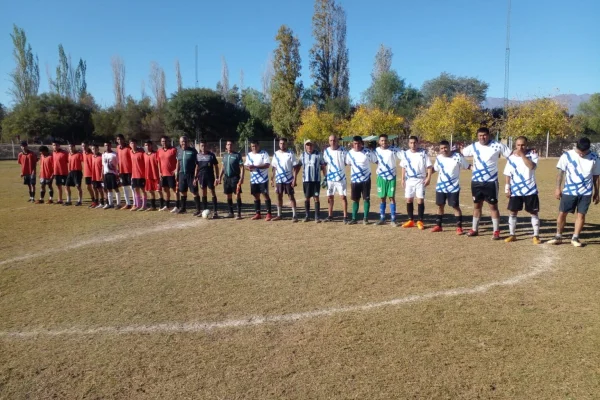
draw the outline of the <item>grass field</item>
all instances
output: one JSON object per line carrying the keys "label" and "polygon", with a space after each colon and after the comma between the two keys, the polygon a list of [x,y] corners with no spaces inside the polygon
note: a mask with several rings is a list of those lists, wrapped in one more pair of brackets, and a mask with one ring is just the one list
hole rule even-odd
{"label": "grass field", "polygon": [[[427,398],[446,399],[592,399],[600,397],[600,262],[600,206],[592,206],[582,238],[587,247],[532,245],[529,218],[519,218],[519,242],[492,242],[489,216],[486,212],[480,238],[456,237],[451,216],[446,219],[448,230],[441,233],[371,225],[346,226],[339,222],[325,224],[257,221],[209,220],[167,213],[137,213],[27,203],[27,189],[20,183],[18,167],[13,161],[0,164],[0,398],[21,399],[41,398],[214,399],[319,399],[330,398],[353,399]],[[543,241],[553,236],[558,201],[552,198],[556,160],[542,160],[538,168]],[[470,226],[469,172],[462,176],[465,228]],[[429,189],[426,213],[434,215],[434,191]],[[506,198],[501,198],[502,230],[506,236]],[[243,194],[248,218],[252,206],[247,183]],[[405,220],[405,200],[399,200],[400,221]],[[373,199],[371,219],[375,220],[379,202]],[[566,233],[573,231],[570,217]]]}

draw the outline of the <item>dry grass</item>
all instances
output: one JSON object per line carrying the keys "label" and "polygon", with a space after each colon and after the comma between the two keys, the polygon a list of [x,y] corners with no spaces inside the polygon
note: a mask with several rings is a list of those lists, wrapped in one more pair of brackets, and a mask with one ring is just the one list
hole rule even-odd
{"label": "dry grass", "polygon": [[[525,219],[520,230],[520,241],[510,244],[489,241],[489,229],[479,238],[456,237],[450,231],[439,234],[390,227],[258,221],[206,220],[160,213],[134,213],[26,204],[26,190],[18,181],[18,170],[13,162],[0,162],[0,314],[0,398],[197,398],[220,399],[253,398],[345,398],[368,399],[409,398],[597,398],[600,391],[600,306],[596,300],[599,289],[600,207],[592,207],[584,239],[589,245],[585,248],[534,246],[528,240],[530,226]],[[471,287],[512,277],[547,259],[553,264],[552,269],[516,286],[497,287],[480,294],[445,297],[362,312],[343,313],[295,321],[194,332],[101,333],[13,337],[5,333],[195,322],[216,322],[259,315],[269,316],[364,304],[461,287]],[[557,201],[552,199],[555,160],[543,161],[539,169],[544,239],[552,236]],[[464,173],[462,202],[469,205],[469,176]],[[404,202],[400,200],[398,209],[404,216]],[[428,213],[433,213],[433,203],[427,202]],[[252,209],[246,193],[247,211]],[[379,209],[374,199],[371,211]]]}

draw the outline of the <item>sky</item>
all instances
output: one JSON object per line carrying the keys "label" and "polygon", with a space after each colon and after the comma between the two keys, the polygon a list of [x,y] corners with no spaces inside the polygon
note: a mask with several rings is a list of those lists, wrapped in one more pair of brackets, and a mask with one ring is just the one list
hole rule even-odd
{"label": "sky", "polygon": [[[276,46],[275,36],[280,25],[287,24],[299,38],[302,61],[302,79],[306,88],[311,84],[308,52],[313,43],[311,21],[314,4],[312,0],[262,0],[180,1],[132,0],[75,1],[71,0],[0,0],[0,103],[11,106],[12,100],[7,93],[10,84],[8,75],[14,67],[10,34],[14,23],[25,30],[29,41],[40,62],[40,92],[48,90],[47,69],[54,73],[58,60],[58,46],[61,42],[75,64],[80,57],[86,60],[88,89],[100,105],[107,106],[113,104],[111,58],[119,54],[126,64],[126,93],[136,98],[141,96],[142,81],[146,81],[146,91],[151,62],[156,61],[165,69],[168,94],[176,89],[174,62],[179,59],[184,87],[195,87],[195,46],[198,45],[198,86],[214,88],[220,79],[222,56],[228,62],[230,86],[238,82],[243,69],[245,87],[261,88],[261,75],[270,54]],[[347,43],[349,50],[350,92],[354,101],[360,100],[362,92],[370,85],[374,56],[381,43],[391,48],[394,54],[392,66],[407,83],[417,87],[444,71],[461,76],[472,76],[489,83],[488,97],[503,97],[507,0],[338,0],[347,12]],[[597,18],[600,14],[600,0],[513,0],[511,21],[510,98],[522,100],[535,97],[560,94],[580,94],[600,92],[600,43],[597,39]]]}

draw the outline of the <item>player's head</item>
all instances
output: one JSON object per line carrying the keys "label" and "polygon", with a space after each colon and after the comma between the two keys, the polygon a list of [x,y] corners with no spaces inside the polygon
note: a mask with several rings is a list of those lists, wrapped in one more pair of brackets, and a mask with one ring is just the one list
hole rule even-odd
{"label": "player's head", "polygon": [[105,151],[107,152],[111,152],[112,150],[112,143],[109,141],[108,141],[104,143]]}
{"label": "player's head", "polygon": [[252,140],[251,143],[251,151],[255,153],[258,153],[260,149],[260,145],[258,141],[259,140]]}
{"label": "player's head", "polygon": [[439,144],[439,152],[444,155],[447,156],[450,154],[450,143],[446,140],[441,140]]}
{"label": "player's head", "polygon": [[130,146],[131,150],[136,151],[138,146],[137,145],[137,139],[133,138],[132,137],[129,141],[129,148]]}
{"label": "player's head", "polygon": [[68,143],[69,152],[71,153],[75,153],[77,151],[76,146],[74,143],[70,142],[71,143]]}
{"label": "player's head", "polygon": [[362,151],[364,147],[364,143],[362,137],[360,136],[354,136],[352,145],[354,150],[357,151]]}
{"label": "player's head", "polygon": [[171,146],[170,140],[168,136],[162,136],[160,141],[163,148],[169,149]]}
{"label": "player's head", "polygon": [[145,144],[145,148],[147,152],[152,152],[153,150],[153,142],[150,140],[146,140],[144,144]]}
{"label": "player's head", "polygon": [[410,136],[409,139],[408,146],[409,144],[409,149],[414,150],[416,150],[418,147],[419,140],[417,136]]}
{"label": "player's head", "polygon": [[181,136],[179,140],[179,141],[181,148],[187,148],[189,143],[189,140],[187,136]]}
{"label": "player's head", "polygon": [[89,149],[89,142],[85,140],[83,142],[82,140],[81,147],[84,151],[88,151]]}
{"label": "player's head", "polygon": [[20,144],[21,149],[25,152],[29,151],[28,150],[28,143],[26,141],[22,141]]}
{"label": "player's head", "polygon": [[126,146],[126,142],[125,138],[123,134],[118,134],[116,137],[116,141],[118,145],[122,146]]}
{"label": "player's head", "polygon": [[47,146],[43,145],[39,148],[40,153],[44,155],[45,156],[47,156],[49,153],[49,148]]}
{"label": "player's head", "polygon": [[389,143],[388,136],[387,134],[380,134],[379,137],[379,144],[381,148],[386,149],[389,147]]}
{"label": "player's head", "polygon": [[577,153],[581,155],[585,155],[590,152],[591,144],[590,139],[586,137],[582,137],[577,141],[576,148]]}
{"label": "player's head", "polygon": [[286,151],[287,149],[287,138],[283,138],[283,137],[279,139],[279,149],[283,151]]}
{"label": "player's head", "polygon": [[93,144],[92,142],[91,149],[94,154],[97,154],[99,150],[99,146],[94,142]]}
{"label": "player's head", "polygon": [[477,136],[479,143],[483,145],[487,145],[490,140],[490,133],[488,128],[486,127],[480,127],[477,132]]}
{"label": "player's head", "polygon": [[203,152],[208,151],[207,141],[205,139],[201,139],[199,142],[199,147],[201,152]]}
{"label": "player's head", "polygon": [[226,148],[227,152],[231,152],[235,150],[234,149],[235,144],[233,140],[227,140],[226,143]]}
{"label": "player's head", "polygon": [[524,136],[520,136],[516,138],[515,143],[515,148],[518,150],[526,151],[527,149],[528,139]]}
{"label": "player's head", "polygon": [[55,140],[55,141],[52,142],[52,145],[53,151],[57,151],[60,150],[60,143]]}
{"label": "player's head", "polygon": [[306,139],[304,143],[305,151],[308,153],[312,153],[312,152],[314,148],[313,142],[310,139]]}
{"label": "player's head", "polygon": [[334,150],[338,148],[339,144],[339,140],[337,136],[335,135],[330,135],[328,140],[329,144]]}

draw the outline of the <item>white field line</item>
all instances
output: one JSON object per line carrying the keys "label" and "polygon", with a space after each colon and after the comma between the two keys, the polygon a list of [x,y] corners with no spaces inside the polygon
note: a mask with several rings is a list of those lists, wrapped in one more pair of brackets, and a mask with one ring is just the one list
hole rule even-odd
{"label": "white field line", "polygon": [[0,261],[0,265],[10,264],[38,257],[42,257],[91,245],[98,245],[132,238],[153,233],[176,229],[182,229],[195,226],[200,224],[203,220],[197,219],[184,222],[171,222],[156,226],[151,228],[131,230],[126,233],[112,235],[107,237],[101,237],[79,241],[63,247],[59,247],[40,251],[27,254]]}
{"label": "white field line", "polygon": [[267,324],[275,324],[285,322],[292,322],[320,317],[327,317],[339,314],[348,313],[364,312],[385,307],[398,306],[417,303],[439,298],[479,294],[485,293],[496,287],[508,287],[518,285],[539,275],[552,270],[556,257],[550,254],[550,248],[541,245],[542,252],[537,260],[537,264],[528,271],[503,280],[495,281],[468,288],[458,288],[408,296],[385,301],[368,303],[361,305],[328,308],[304,312],[276,315],[253,315],[238,319],[231,319],[213,322],[176,322],[140,325],[95,327],[91,328],[78,327],[56,330],[35,329],[27,331],[0,331],[0,338],[26,339],[41,336],[79,336],[103,334],[115,335],[128,334],[167,333],[192,333],[212,331],[217,329],[242,328]]}

